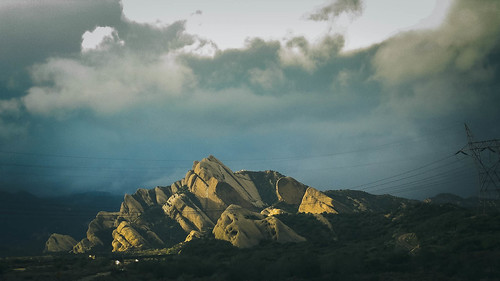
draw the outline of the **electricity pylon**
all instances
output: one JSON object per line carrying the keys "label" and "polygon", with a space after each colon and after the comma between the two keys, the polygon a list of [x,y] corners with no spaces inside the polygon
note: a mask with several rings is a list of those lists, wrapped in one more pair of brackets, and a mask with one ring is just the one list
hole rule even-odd
{"label": "electricity pylon", "polygon": [[[481,141],[475,141],[471,132],[467,124],[464,124],[467,136],[467,145],[455,154],[461,153],[473,158],[478,172],[479,180],[479,188],[478,192],[479,202],[484,209],[492,205],[493,201],[500,199],[500,140],[496,139]],[[495,204],[499,204],[498,200]]]}

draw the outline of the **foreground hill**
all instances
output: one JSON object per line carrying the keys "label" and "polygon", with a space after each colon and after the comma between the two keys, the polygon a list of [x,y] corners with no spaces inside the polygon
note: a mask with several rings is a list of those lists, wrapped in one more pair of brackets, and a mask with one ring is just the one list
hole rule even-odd
{"label": "foreground hill", "polygon": [[249,248],[234,247],[230,242],[206,236],[179,244],[169,249],[102,253],[95,256],[68,254],[31,258],[0,259],[0,280],[7,280],[415,280],[497,280],[500,275],[500,215],[496,213],[478,214],[474,211],[449,204],[440,205],[418,202],[398,207],[389,213],[371,212],[359,212],[331,214],[323,214],[324,221],[319,221],[315,214],[299,213],[274,216],[307,240],[299,243],[281,243],[263,239],[259,244]]}

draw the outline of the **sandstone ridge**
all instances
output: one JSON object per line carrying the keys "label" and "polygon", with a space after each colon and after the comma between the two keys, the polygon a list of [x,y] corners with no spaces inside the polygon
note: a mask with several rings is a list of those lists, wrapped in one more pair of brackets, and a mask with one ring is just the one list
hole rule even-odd
{"label": "sandstone ridge", "polygon": [[[318,214],[327,213],[333,214],[357,211],[350,206],[355,206],[350,197],[339,201],[314,188],[305,185],[292,178],[273,171],[254,172],[250,171],[242,171],[234,172],[212,155],[199,161],[195,161],[192,167],[183,178],[167,186],[159,186],[152,189],[139,188],[134,194],[125,194],[119,212],[99,212],[94,220],[89,225],[86,237],[76,244],[71,251],[79,253],[105,251],[122,252],[171,247],[175,244],[211,235],[217,239],[227,240],[237,247],[245,248],[254,246],[265,240],[281,243],[306,241],[303,237],[280,220],[279,216],[284,214],[305,213],[315,214],[318,219],[326,223]],[[332,230],[332,226],[327,227]]]}

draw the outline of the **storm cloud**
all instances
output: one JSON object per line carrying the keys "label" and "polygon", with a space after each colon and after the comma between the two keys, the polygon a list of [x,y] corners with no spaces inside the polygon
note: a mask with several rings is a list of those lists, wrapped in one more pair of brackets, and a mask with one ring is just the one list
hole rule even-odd
{"label": "storm cloud", "polygon": [[[277,170],[321,189],[342,188],[358,188],[365,183],[409,170],[454,153],[464,145],[463,121],[471,122],[483,138],[500,136],[498,105],[500,23],[497,16],[500,8],[496,1],[457,1],[443,24],[438,29],[403,32],[365,49],[345,52],[343,35],[326,33],[317,42],[298,36],[279,41],[250,38],[244,48],[219,50],[209,39],[186,33],[186,21],[157,25],[138,23],[121,16],[121,7],[117,2],[75,1],[82,7],[56,6],[63,11],[44,25],[70,22],[50,41],[45,26],[28,29],[28,23],[10,19],[10,29],[0,33],[12,39],[1,57],[11,58],[11,65],[1,69],[3,93],[0,103],[0,131],[4,184],[47,192],[90,189],[129,192],[139,187],[160,184],[166,185],[183,176],[192,161],[213,154],[234,169]],[[412,198],[453,190],[466,195],[474,193],[472,171],[443,179],[443,184],[427,191],[396,188]],[[312,20],[326,20],[344,13],[361,13],[363,4],[359,1],[335,1],[310,14]],[[48,42],[48,47],[37,49],[32,58],[15,59],[28,51],[14,48],[17,43],[32,51],[32,39]],[[89,35],[97,35],[98,30],[105,32],[94,45],[81,45]],[[27,75],[13,88],[9,86],[23,70]],[[34,13],[33,8],[15,6],[19,13]],[[383,193],[392,190],[375,188],[367,191]],[[82,19],[69,20],[77,10]],[[40,37],[22,36],[38,32]],[[0,7],[1,14],[12,8]],[[51,18],[48,13],[37,16]],[[463,183],[456,187],[457,178]]]}

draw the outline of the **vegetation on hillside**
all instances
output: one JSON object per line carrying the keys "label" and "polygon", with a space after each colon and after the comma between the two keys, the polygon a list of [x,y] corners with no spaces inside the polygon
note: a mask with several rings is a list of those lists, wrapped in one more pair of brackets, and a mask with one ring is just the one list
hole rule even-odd
{"label": "vegetation on hillside", "polygon": [[[417,203],[395,209],[391,213],[367,212],[344,214],[322,214],[333,226],[333,231],[311,214],[292,214],[280,215],[279,219],[307,238],[308,242],[284,244],[266,242],[249,249],[237,249],[228,242],[217,240],[210,236],[180,244],[171,249],[104,256],[93,259],[83,256],[74,256],[68,259],[53,257],[45,266],[36,267],[37,262],[6,259],[2,260],[2,280],[31,280],[36,272],[40,273],[35,280],[55,280],[48,277],[58,272],[60,276],[72,279],[93,276],[94,280],[379,280],[497,280],[500,275],[500,213],[478,214],[473,210],[465,209],[452,205],[440,205]],[[26,268],[25,272],[13,270],[21,267]],[[121,261],[119,265],[114,264],[117,259]]]}

